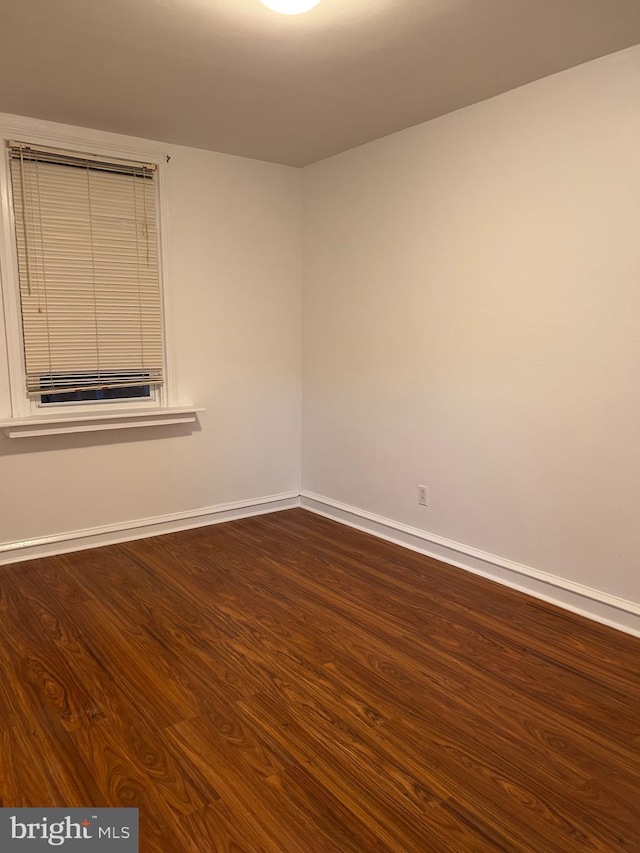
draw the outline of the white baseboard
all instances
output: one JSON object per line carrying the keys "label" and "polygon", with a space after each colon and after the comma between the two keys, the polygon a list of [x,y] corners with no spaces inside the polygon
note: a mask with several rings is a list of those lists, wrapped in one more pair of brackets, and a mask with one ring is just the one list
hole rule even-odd
{"label": "white baseboard", "polygon": [[0,543],[0,565],[17,562],[145,538],[301,506],[315,513],[500,583],[619,630],[640,637],[640,604],[629,601],[453,541],[311,492],[292,491],[244,501],[221,504],[189,511],[141,519],[15,542]]}
{"label": "white baseboard", "polygon": [[293,508],[300,505],[298,491],[260,497],[255,499],[222,504],[193,510],[68,532],[40,538],[0,544],[0,565],[92,548],[205,526],[231,520]]}
{"label": "white baseboard", "polygon": [[482,551],[308,491],[301,491],[300,506],[315,513],[387,540],[500,583],[570,611],[630,634],[640,637],[640,604],[622,599],[609,594]]}

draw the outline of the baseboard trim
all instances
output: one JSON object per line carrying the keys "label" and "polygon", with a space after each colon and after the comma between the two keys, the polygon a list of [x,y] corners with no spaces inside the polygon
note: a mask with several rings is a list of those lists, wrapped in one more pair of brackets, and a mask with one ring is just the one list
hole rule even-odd
{"label": "baseboard trim", "polygon": [[309,491],[301,491],[300,506],[318,514],[497,582],[616,629],[640,637],[640,604],[635,603],[557,576],[497,556],[343,503]]}
{"label": "baseboard trim", "polygon": [[300,505],[298,490],[243,501],[231,502],[183,512],[140,519],[15,542],[0,543],[0,565],[92,548],[149,537],[292,508]]}
{"label": "baseboard trim", "polygon": [[0,566],[13,563],[150,537],[293,508],[300,506],[315,513],[505,585],[598,622],[636,636],[640,637],[640,604],[619,598],[615,596],[447,539],[309,491],[291,491],[243,501],[219,504],[184,512],[152,517],[15,542],[0,543]]}

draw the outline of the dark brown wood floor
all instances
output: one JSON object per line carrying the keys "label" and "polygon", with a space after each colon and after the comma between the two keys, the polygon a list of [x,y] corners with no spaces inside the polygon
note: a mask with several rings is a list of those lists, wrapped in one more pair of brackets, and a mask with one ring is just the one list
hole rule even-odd
{"label": "dark brown wood floor", "polygon": [[437,562],[297,509],[127,544],[0,568],[0,798],[4,806],[139,806],[143,852],[276,851],[280,853],[375,851],[550,853],[640,851],[639,757],[640,753],[640,641]]}

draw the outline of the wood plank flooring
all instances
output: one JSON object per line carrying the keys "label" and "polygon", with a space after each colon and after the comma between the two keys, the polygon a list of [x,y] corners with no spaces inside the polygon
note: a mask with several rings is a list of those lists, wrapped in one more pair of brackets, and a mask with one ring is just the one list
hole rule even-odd
{"label": "wood plank flooring", "polygon": [[136,806],[140,808],[141,853],[262,853],[361,853],[379,851],[434,853],[548,853],[640,851],[640,641],[489,582],[298,509],[140,541],[0,568],[0,802],[6,806]]}

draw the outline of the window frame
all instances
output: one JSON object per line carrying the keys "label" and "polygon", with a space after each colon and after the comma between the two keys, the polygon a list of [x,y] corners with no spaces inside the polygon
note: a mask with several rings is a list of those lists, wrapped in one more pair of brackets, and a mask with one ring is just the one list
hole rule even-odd
{"label": "window frame", "polygon": [[[175,391],[173,361],[172,311],[168,278],[168,248],[167,171],[168,155],[158,147],[148,147],[149,143],[127,146],[105,142],[103,133],[88,130],[76,136],[58,133],[45,123],[32,120],[21,120],[0,114],[0,143],[2,150],[0,157],[0,286],[7,354],[9,389],[12,419],[65,416],[71,418],[76,411],[78,417],[136,411],[152,413],[175,406]],[[45,404],[27,395],[15,225],[7,141],[17,138],[24,143],[58,148],[84,156],[90,155],[147,162],[157,167],[157,199],[158,273],[161,302],[165,376],[163,385],[151,391],[151,397],[70,403]]]}

